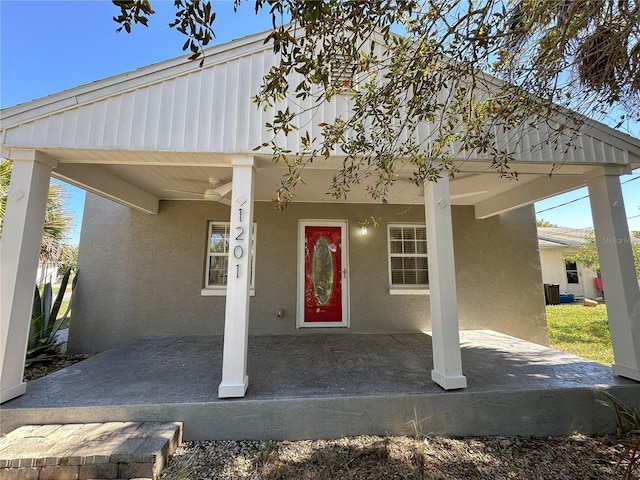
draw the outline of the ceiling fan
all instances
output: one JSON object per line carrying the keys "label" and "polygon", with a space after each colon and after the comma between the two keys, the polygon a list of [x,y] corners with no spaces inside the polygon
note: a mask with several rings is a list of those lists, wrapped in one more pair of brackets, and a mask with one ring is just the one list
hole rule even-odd
{"label": "ceiling fan", "polygon": [[229,198],[225,198],[232,190],[232,182],[221,184],[217,178],[212,177],[207,180],[215,188],[209,188],[202,192],[194,192],[181,190],[167,189],[164,191],[198,196],[210,201],[216,201],[230,206],[231,202]]}

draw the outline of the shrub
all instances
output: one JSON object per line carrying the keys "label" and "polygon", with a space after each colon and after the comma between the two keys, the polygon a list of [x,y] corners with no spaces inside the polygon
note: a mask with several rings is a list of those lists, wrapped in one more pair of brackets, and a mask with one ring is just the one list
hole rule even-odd
{"label": "shrub", "polygon": [[25,366],[37,363],[45,363],[51,361],[55,355],[60,354],[60,346],[56,341],[56,334],[71,312],[73,296],[78,277],[77,271],[72,283],[72,295],[66,310],[62,316],[58,317],[72,271],[70,268],[63,276],[60,288],[53,303],[53,289],[50,282],[45,284],[41,293],[37,285],[35,289],[34,298]]}

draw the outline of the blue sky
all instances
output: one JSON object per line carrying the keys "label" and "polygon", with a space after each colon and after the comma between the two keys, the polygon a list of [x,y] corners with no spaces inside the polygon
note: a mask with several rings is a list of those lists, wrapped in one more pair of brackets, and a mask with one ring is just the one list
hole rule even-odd
{"label": "blue sky", "polygon": [[[174,13],[173,0],[151,0],[156,13],[150,20],[148,29],[140,26],[130,34],[116,32],[117,25],[111,18],[119,12],[109,0],[79,1],[22,1],[0,0],[0,107],[5,108],[181,55],[184,38],[167,26]],[[270,26],[270,18],[262,13],[256,17],[251,1],[243,4],[238,13],[233,14],[233,1],[213,1],[217,15],[216,24],[217,44],[265,30]],[[562,226],[584,228],[592,226],[588,197],[576,202],[541,213],[540,217]],[[640,180],[627,181],[640,175],[640,170],[622,177],[625,204],[631,230],[640,230]],[[69,188],[72,213],[77,220],[71,243],[78,244],[84,194],[81,190]],[[537,212],[586,195],[586,188],[536,204]]]}

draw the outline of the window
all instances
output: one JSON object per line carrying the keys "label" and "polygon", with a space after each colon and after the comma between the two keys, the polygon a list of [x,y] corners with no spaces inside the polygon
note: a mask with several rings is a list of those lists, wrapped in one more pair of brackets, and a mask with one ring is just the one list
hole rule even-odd
{"label": "window", "polygon": [[567,281],[570,284],[578,284],[579,280],[576,262],[569,261],[565,261],[565,266]]}
{"label": "window", "polygon": [[[227,277],[229,273],[229,265],[228,260],[229,250],[229,236],[230,222],[209,222],[208,237],[208,246],[206,258],[205,281],[205,287],[202,291],[202,295],[226,295]],[[255,256],[256,224],[254,223],[252,228],[251,247],[251,262],[250,285],[251,294],[254,295],[255,285]]]}
{"label": "window", "polygon": [[427,250],[426,227],[419,225],[401,225],[389,224],[388,231],[389,271],[390,293],[395,294],[423,294],[428,293],[427,289],[429,284]]}

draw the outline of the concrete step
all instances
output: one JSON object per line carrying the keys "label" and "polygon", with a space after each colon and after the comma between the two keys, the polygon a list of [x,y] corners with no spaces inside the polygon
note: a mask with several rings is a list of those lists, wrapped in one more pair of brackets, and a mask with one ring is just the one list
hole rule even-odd
{"label": "concrete step", "polygon": [[51,480],[127,479],[138,478],[158,479],[168,460],[182,440],[182,422],[109,422],[103,423],[36,425],[25,425],[0,438],[0,480]]}

